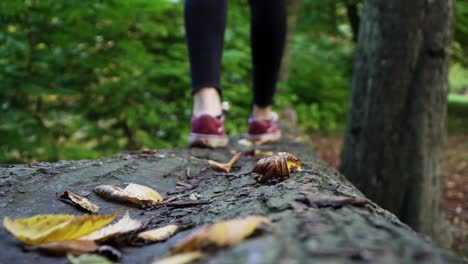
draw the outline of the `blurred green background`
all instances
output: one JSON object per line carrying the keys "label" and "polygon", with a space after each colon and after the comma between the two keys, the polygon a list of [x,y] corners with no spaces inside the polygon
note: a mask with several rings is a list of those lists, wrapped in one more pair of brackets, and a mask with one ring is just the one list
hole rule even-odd
{"label": "blurred green background", "polygon": [[[9,163],[91,158],[112,155],[119,151],[146,148],[166,148],[186,145],[191,114],[190,80],[183,24],[183,1],[152,0],[2,0],[0,4],[0,163]],[[347,0],[304,0],[295,2],[301,6],[289,18],[297,17],[297,24],[288,44],[289,67],[283,69],[288,75],[287,81],[280,83],[275,105],[278,111],[291,106],[296,110],[300,125],[305,133],[341,131],[345,123],[354,49],[355,45],[347,7],[352,6],[360,9],[361,1]],[[228,26],[225,37],[222,84],[224,89],[224,100],[231,102],[226,130],[231,134],[244,133],[250,109],[251,64],[249,40],[249,10],[247,1],[230,0]],[[452,62],[450,74],[449,128],[467,131],[468,98],[468,2],[458,1],[455,41],[451,50]]]}

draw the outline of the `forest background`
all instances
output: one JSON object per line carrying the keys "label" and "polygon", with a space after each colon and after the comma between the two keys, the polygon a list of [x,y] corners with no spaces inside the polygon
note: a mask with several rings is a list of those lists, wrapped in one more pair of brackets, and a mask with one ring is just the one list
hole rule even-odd
{"label": "forest background", "polygon": [[[190,126],[191,108],[190,81],[187,51],[185,44],[183,22],[183,1],[109,0],[91,1],[7,0],[0,4],[0,163],[9,163],[94,158],[111,155],[119,151],[146,148],[167,148],[186,145]],[[307,135],[316,132],[341,132],[344,126],[348,104],[353,56],[355,46],[353,30],[359,17],[361,2],[352,0],[301,0],[291,1],[289,28],[290,32],[281,82],[276,100],[276,108],[279,112],[292,105],[297,113],[300,126]],[[249,43],[249,9],[247,0],[230,0],[229,15],[225,39],[222,82],[225,100],[231,103],[226,130],[231,134],[244,134],[251,101],[251,55]],[[452,62],[450,70],[449,128],[466,132],[468,113],[468,3],[459,1],[457,7],[455,38],[451,51]]]}

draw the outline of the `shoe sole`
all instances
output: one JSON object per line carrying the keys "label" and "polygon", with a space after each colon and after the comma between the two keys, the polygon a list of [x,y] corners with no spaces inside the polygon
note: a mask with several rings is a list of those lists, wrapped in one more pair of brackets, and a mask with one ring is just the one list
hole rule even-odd
{"label": "shoe sole", "polygon": [[281,138],[281,132],[276,132],[278,133],[268,133],[257,135],[251,134],[247,134],[247,139],[255,144],[263,144],[274,143],[278,142]]}
{"label": "shoe sole", "polygon": [[189,145],[192,147],[196,146],[205,147],[216,148],[223,147],[227,146],[229,142],[229,138],[226,136],[209,135],[205,134],[201,134],[191,133],[189,137]]}

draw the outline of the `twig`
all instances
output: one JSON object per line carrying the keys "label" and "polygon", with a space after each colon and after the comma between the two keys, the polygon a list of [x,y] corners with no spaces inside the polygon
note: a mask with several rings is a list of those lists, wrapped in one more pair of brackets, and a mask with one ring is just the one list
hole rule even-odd
{"label": "twig", "polygon": [[170,207],[181,208],[195,206],[207,204],[211,203],[211,201],[196,201],[188,200],[184,200],[182,201],[177,201],[173,202],[165,203],[165,205]]}

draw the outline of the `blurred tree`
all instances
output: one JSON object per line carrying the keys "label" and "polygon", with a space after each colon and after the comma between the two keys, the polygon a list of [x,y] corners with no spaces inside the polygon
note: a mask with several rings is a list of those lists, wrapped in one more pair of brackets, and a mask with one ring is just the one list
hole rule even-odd
{"label": "blurred tree", "polygon": [[432,236],[437,240],[446,242],[442,221],[440,206],[442,167],[442,156],[444,147],[447,100],[449,58],[447,51],[451,44],[454,2],[450,0],[439,0],[429,1],[423,0],[405,1],[397,0],[379,1],[365,0],[355,60],[350,110],[346,131],[341,170],[366,196],[397,215],[402,220],[417,230]]}
{"label": "blurred tree", "polygon": [[279,79],[280,82],[287,82],[289,77],[289,73],[292,56],[292,43],[296,28],[301,5],[302,5],[302,0],[292,0],[288,2],[288,23],[287,28],[286,45],[284,54],[282,62],[280,74]]}

